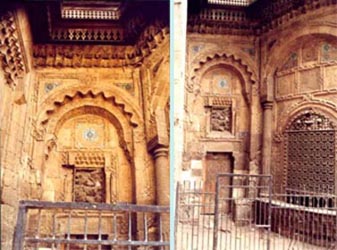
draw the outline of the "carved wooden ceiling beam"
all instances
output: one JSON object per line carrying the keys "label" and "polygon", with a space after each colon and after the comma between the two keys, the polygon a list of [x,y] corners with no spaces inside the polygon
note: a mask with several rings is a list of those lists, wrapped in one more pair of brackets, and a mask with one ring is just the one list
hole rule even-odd
{"label": "carved wooden ceiling beam", "polygon": [[222,34],[243,35],[258,35],[278,27],[298,16],[325,6],[333,5],[337,5],[336,0],[277,0],[273,1],[267,0],[258,0],[250,4],[245,5],[225,4],[231,0],[215,0],[211,2],[207,0],[201,0],[199,4],[192,0],[190,0],[188,27],[188,31],[194,33]]}
{"label": "carved wooden ceiling beam", "polygon": [[48,44],[34,45],[33,50],[33,61],[35,67],[103,67],[107,68],[114,67],[133,66],[137,67],[141,65],[143,59],[147,57],[163,43],[169,39],[169,31],[168,27],[161,28],[153,26],[150,26],[144,33],[136,45],[132,46],[87,45],[70,45],[64,44],[60,45],[54,44]]}
{"label": "carved wooden ceiling beam", "polygon": [[43,3],[27,0],[27,5],[32,25],[33,36],[35,43],[77,43],[131,45],[135,45],[141,36],[149,26],[160,23],[162,27],[169,26],[169,0],[159,1],[149,0],[119,1],[81,1],[77,0],[67,1],[47,1]]}

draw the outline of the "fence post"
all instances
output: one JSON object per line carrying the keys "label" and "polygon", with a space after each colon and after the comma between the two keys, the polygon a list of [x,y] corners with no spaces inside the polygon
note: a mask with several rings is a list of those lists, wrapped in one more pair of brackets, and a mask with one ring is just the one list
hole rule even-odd
{"label": "fence post", "polygon": [[14,237],[13,242],[13,250],[23,250],[24,248],[24,242],[26,222],[26,217],[27,209],[24,203],[25,202],[20,201],[18,214],[17,223],[15,229]]}
{"label": "fence post", "polygon": [[218,208],[220,188],[219,181],[219,176],[217,176],[216,179],[216,186],[215,201],[214,218],[214,222],[213,239],[213,250],[217,250],[218,234],[218,220],[219,206]]}
{"label": "fence post", "polygon": [[180,199],[179,194],[180,188],[180,184],[181,183],[177,182],[176,191],[176,195],[175,199],[176,197],[175,212],[175,216],[174,221],[175,219],[174,228],[175,226],[174,231],[175,229],[174,234],[174,249],[177,249],[177,232],[178,228],[179,212],[179,205]]}
{"label": "fence post", "polygon": [[266,177],[268,181],[268,204],[268,225],[267,246],[267,250],[270,250],[270,243],[271,239],[270,238],[272,218],[272,189],[273,187],[272,178],[273,177],[270,176]]}

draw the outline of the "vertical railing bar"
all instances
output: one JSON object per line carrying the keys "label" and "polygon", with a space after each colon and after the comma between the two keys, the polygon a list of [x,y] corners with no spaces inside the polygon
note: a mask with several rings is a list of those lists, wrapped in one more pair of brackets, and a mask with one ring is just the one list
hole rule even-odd
{"label": "vertical railing bar", "polygon": [[20,203],[19,208],[17,222],[15,229],[14,235],[13,250],[23,250],[24,248],[25,237],[25,233],[27,218],[27,208],[24,204]]}
{"label": "vertical railing bar", "polygon": [[[206,204],[207,206],[207,224],[208,222],[207,231],[207,249],[213,248],[210,245],[212,242],[210,238],[211,224],[211,220],[212,220],[211,216],[212,204],[212,200],[214,203],[213,197],[215,200],[214,194],[211,193],[205,194],[209,197]],[[206,188],[205,191],[207,192]],[[214,211],[213,212],[214,214]]]}
{"label": "vertical railing bar", "polygon": [[160,238],[160,242],[163,242],[163,226],[162,223],[163,225],[162,221],[162,217],[160,213],[159,214],[159,230]]}
{"label": "vertical railing bar", "polygon": [[[191,224],[192,228],[191,239],[191,249],[193,250],[194,248],[193,249],[194,243],[194,214],[195,208],[195,204],[196,203],[192,204],[191,209],[192,207],[192,211],[191,215],[192,213]],[[194,186],[190,189],[193,190],[193,194],[195,197],[196,193],[195,187],[196,185],[196,181],[191,183],[194,184],[191,186]]]}
{"label": "vertical railing bar", "polygon": [[[190,191],[190,182],[185,181],[186,186],[185,186],[185,190],[186,192],[186,188],[188,190],[187,198],[187,202],[186,200],[187,206],[186,205],[187,212],[190,208],[190,194],[191,196]],[[187,222],[186,224],[186,229],[187,227],[186,234],[186,245],[185,249],[188,250],[189,248],[188,249],[189,243],[189,236]],[[188,187],[188,189],[186,187],[187,185]],[[189,219],[188,217],[187,220]],[[189,214],[188,212],[187,214]]]}
{"label": "vertical railing bar", "polygon": [[[68,217],[67,232],[67,240],[70,241],[70,237],[71,225],[72,211],[70,208]],[[70,245],[68,241],[67,246],[67,250],[70,250]]]}
{"label": "vertical railing bar", "polygon": [[[179,221],[179,213],[180,205],[179,200],[180,194],[179,196],[180,188],[180,182],[177,182],[176,189],[176,207],[175,216],[174,227],[175,225],[174,231],[175,229],[174,234],[175,239],[174,242],[174,249],[178,249],[177,247],[178,239],[177,241],[177,236]],[[182,232],[179,234],[182,236]],[[184,238],[180,238],[182,239]],[[180,246],[182,246],[181,244]]]}
{"label": "vertical railing bar", "polygon": [[[332,198],[333,202],[333,210],[335,213],[335,227],[334,225],[335,231],[335,235],[334,244],[333,242],[334,246],[333,247],[337,248],[337,203],[336,205],[337,199],[336,200],[337,196],[336,195]],[[336,186],[337,184],[337,183],[335,184]]]}
{"label": "vertical railing bar", "polygon": [[[38,209],[38,218],[37,225],[37,229],[36,233],[35,238],[38,239],[40,238],[40,234],[41,222],[41,209]],[[36,250],[38,250],[39,246],[39,242],[37,240],[35,247]]]}
{"label": "vertical railing bar", "polygon": [[216,185],[215,200],[214,217],[214,221],[213,238],[213,250],[217,250],[218,232],[217,234],[218,224],[218,219],[219,207],[218,209],[220,187],[219,182],[219,176],[217,176],[216,179]]}
{"label": "vertical railing bar", "polygon": [[144,234],[145,238],[144,236],[144,241],[147,242],[148,240],[148,232],[147,217],[147,213],[143,213],[144,228]]}
{"label": "vertical railing bar", "polygon": [[[52,237],[54,240],[56,237],[56,232],[55,234],[56,228],[56,210],[53,210],[53,223],[52,228],[53,232]],[[55,250],[55,244],[53,241],[52,246],[52,250]]]}
{"label": "vertical railing bar", "polygon": [[[98,240],[101,241],[102,239],[102,210],[99,210],[98,227]],[[98,250],[101,250],[102,247],[101,242],[98,247]]]}
{"label": "vertical railing bar", "polygon": [[117,216],[115,212],[113,214],[114,228],[114,241],[117,241]]}
{"label": "vertical railing bar", "polygon": [[[253,240],[252,238],[254,249],[255,250],[256,248],[256,227],[258,223],[258,212],[257,214],[259,203],[261,203],[261,201],[257,200],[255,200],[254,211],[254,225],[255,227],[252,234]],[[259,189],[258,187],[260,182],[260,178],[259,177],[256,184],[258,186],[254,188],[257,190],[254,190],[257,196],[259,196]]]}
{"label": "vertical railing bar", "polygon": [[[88,239],[87,235],[88,231],[88,209],[89,208],[85,207],[84,218],[84,240],[87,241]],[[84,246],[84,250],[87,250],[87,242],[85,242]]]}
{"label": "vertical railing bar", "polygon": [[267,241],[267,250],[270,250],[270,234],[271,230],[272,216],[272,212],[271,208],[272,202],[272,190],[273,186],[272,177],[270,176],[271,177],[266,177],[268,182],[268,201],[268,224]]}
{"label": "vertical railing bar", "polygon": [[206,217],[205,215],[206,205],[206,195],[204,191],[203,184],[204,186],[204,182],[201,182],[202,190],[203,190],[202,193],[202,200],[203,198],[202,202],[201,207],[203,213],[202,222],[202,234],[201,236],[202,240],[201,249],[204,249],[204,242],[205,242],[203,238],[204,238],[205,221]]}
{"label": "vertical railing bar", "polygon": [[41,218],[41,209],[38,209],[38,216],[37,225],[35,238],[38,239],[39,239],[40,235]]}
{"label": "vertical railing bar", "polygon": [[199,242],[201,237],[200,236],[200,224],[201,208],[202,201],[201,192],[201,183],[202,182],[198,181],[198,198],[197,205],[198,203],[197,214],[197,219],[198,217],[197,226],[197,246],[199,246]]}
{"label": "vertical railing bar", "polygon": [[[132,240],[132,226],[131,222],[132,224],[131,216],[131,212],[129,209],[128,216],[129,214],[128,219],[128,225],[129,223],[128,228],[128,241],[131,242]],[[132,250],[131,245],[130,243],[128,246],[128,249],[131,250]]]}

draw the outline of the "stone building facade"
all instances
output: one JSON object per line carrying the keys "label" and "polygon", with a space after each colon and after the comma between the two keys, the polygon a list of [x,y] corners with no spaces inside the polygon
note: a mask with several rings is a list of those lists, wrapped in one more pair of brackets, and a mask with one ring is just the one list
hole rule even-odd
{"label": "stone building facade", "polygon": [[120,203],[169,205],[169,20],[169,1],[134,1],[130,3],[123,1],[87,3],[79,1],[43,2],[26,1],[25,3],[0,3],[0,51],[1,65],[0,69],[1,159],[1,249],[11,249],[14,228],[19,200],[26,200]]}
{"label": "stone building facade", "polygon": [[284,192],[289,189],[316,191],[327,193],[336,193],[337,167],[336,161],[337,85],[336,79],[337,69],[337,8],[336,1],[326,0],[310,1],[244,1],[208,0],[197,2],[189,0],[187,9],[180,1],[175,1],[175,6],[180,15],[187,17],[186,48],[175,49],[178,57],[183,49],[186,53],[186,71],[184,80],[176,75],[176,90],[184,92],[184,107],[175,107],[181,110],[185,107],[185,112],[181,116],[184,121],[184,150],[177,152],[177,168],[175,174],[177,180],[202,180],[213,186],[216,173],[271,174],[274,178],[274,188],[276,192]]}

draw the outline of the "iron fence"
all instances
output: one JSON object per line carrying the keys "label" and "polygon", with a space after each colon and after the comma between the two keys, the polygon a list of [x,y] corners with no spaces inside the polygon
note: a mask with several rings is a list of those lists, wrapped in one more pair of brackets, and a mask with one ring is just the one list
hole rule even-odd
{"label": "iron fence", "polygon": [[336,196],[331,194],[293,191],[282,194],[273,194],[271,176],[227,174],[218,174],[216,182],[216,187],[213,192],[206,190],[202,181],[186,181],[178,183],[177,188],[176,229],[176,237],[175,242],[177,250],[202,250],[206,249],[215,250],[337,250],[337,221]]}
{"label": "iron fence", "polygon": [[20,201],[18,217],[14,238],[13,250],[35,249],[42,250],[78,250],[82,249],[87,250],[99,249],[97,250],[124,249],[132,250],[137,249],[156,249],[161,250],[168,249],[169,245],[167,230],[163,229],[168,226],[169,207],[146,205],[120,204],[89,203],[61,202],[25,201]]}

